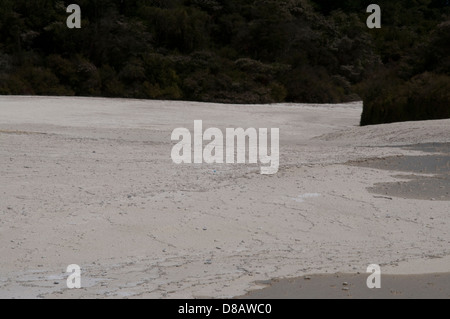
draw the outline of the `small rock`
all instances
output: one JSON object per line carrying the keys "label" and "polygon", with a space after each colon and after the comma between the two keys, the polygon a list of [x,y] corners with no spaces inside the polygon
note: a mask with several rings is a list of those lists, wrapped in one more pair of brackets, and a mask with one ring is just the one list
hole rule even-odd
{"label": "small rock", "polygon": [[206,260],[204,264],[207,265],[211,265],[212,263],[212,261],[210,260]]}
{"label": "small rock", "polygon": [[343,291],[349,291],[349,288],[347,287],[342,288]]}
{"label": "small rock", "polygon": [[348,286],[349,285],[348,282],[344,282],[343,285],[344,286]]}
{"label": "small rock", "polygon": [[304,279],[307,280],[311,280],[311,277],[309,276],[305,276]]}
{"label": "small rock", "polygon": [[57,282],[52,283],[55,285],[59,285],[59,283]]}
{"label": "small rock", "polygon": [[208,229],[205,227],[203,227],[203,231],[206,231]]}

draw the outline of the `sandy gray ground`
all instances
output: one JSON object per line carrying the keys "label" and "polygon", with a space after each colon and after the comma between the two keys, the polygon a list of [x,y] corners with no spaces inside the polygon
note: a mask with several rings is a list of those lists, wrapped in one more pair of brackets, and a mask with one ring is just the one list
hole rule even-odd
{"label": "sandy gray ground", "polygon": [[[378,289],[368,289],[366,282],[370,274],[343,274],[307,276],[295,279],[274,280],[259,283],[269,287],[251,292],[240,298],[247,299],[351,299],[355,298],[374,299],[450,299],[450,273],[431,274],[418,275],[381,275],[382,287]],[[380,198],[392,200],[396,197],[416,199],[450,201],[450,143],[444,143],[440,144],[432,143],[407,146],[403,148],[418,150],[428,153],[431,155],[413,156],[401,156],[376,159],[370,159],[348,164],[387,170],[392,170],[409,173],[410,175],[396,175],[397,178],[407,180],[402,182],[381,183],[367,190],[385,196]],[[432,176],[425,176],[421,174],[432,174]]]}
{"label": "sandy gray ground", "polygon": [[[449,201],[430,200],[372,193],[369,189],[388,183],[405,182],[397,176],[406,172],[351,165],[347,163],[399,156],[429,156],[430,152],[398,146],[432,143],[450,143],[450,120],[358,127],[362,104],[326,105],[225,105],[201,103],[80,98],[0,97],[0,298],[125,298],[233,297],[261,287],[259,281],[321,273],[364,273],[369,264],[380,264],[384,273],[417,274],[450,272]],[[178,127],[193,128],[194,120],[203,120],[205,128],[280,128],[280,171],[272,177],[259,175],[259,165],[174,165],[170,157],[172,147],[171,132]],[[76,263],[82,267],[82,290],[69,290],[66,286],[66,266]],[[418,177],[435,175],[407,172]]]}

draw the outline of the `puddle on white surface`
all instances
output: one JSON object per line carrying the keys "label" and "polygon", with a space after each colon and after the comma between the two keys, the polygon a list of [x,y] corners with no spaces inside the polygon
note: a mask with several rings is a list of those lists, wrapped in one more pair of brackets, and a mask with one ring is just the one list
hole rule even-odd
{"label": "puddle on white surface", "polygon": [[305,202],[307,199],[316,198],[320,197],[321,195],[322,194],[314,193],[308,193],[300,195],[297,197],[292,199],[295,201],[301,203]]}

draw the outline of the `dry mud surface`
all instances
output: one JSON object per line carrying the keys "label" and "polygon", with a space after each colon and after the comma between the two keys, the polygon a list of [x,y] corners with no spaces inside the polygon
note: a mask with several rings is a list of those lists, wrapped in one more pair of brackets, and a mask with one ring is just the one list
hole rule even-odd
{"label": "dry mud surface", "polygon": [[[0,97],[0,298],[169,298],[234,297],[263,286],[258,283],[276,278],[293,278],[309,274],[364,273],[369,264],[379,264],[386,273],[415,274],[450,272],[449,202],[447,197],[430,199],[387,189],[386,193],[374,192],[373,188],[397,183],[416,178],[433,178],[449,172],[405,172],[398,166],[354,165],[375,159],[444,155],[439,150],[404,147],[410,145],[441,144],[450,142],[450,120],[404,123],[365,127],[358,126],[362,108],[360,103],[337,105],[225,105],[201,103],[80,98],[32,97]],[[178,127],[193,129],[194,120],[203,120],[203,128],[280,128],[280,170],[275,176],[259,175],[259,165],[174,165],[170,156],[172,147],[171,132]],[[76,263],[82,267],[82,290],[69,290],[66,286],[66,266]],[[439,190],[449,191],[448,178]]]}

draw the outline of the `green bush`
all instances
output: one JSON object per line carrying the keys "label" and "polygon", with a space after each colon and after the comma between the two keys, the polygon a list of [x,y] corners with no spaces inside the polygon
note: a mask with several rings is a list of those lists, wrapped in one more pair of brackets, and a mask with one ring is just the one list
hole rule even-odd
{"label": "green bush", "polygon": [[369,88],[365,88],[364,101],[364,108],[361,121],[361,125],[368,125],[406,121],[429,120],[450,118],[450,76],[430,73],[426,72],[415,77],[408,81],[403,81],[399,79],[393,80],[393,77],[385,77],[375,82],[369,82],[373,85]]}

